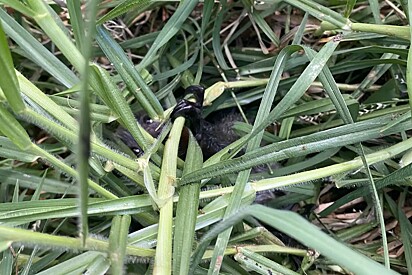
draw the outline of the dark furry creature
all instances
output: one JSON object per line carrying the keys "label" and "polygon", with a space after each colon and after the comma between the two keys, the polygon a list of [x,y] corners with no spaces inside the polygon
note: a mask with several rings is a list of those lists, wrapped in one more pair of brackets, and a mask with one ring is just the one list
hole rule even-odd
{"label": "dark furry creature", "polygon": [[[207,159],[227,146],[238,139],[239,137],[232,128],[234,123],[242,120],[241,115],[233,110],[227,111],[222,111],[213,117],[213,121],[208,121],[202,117],[204,89],[203,86],[193,85],[186,88],[186,94],[192,94],[195,100],[194,102],[184,99],[179,102],[171,113],[171,119],[173,120],[180,116],[185,117],[187,126],[191,130],[203,152],[204,159]],[[136,119],[140,125],[148,131],[155,139],[159,134],[161,130],[161,122],[152,120],[145,114],[140,113],[136,115]],[[129,132],[120,126],[116,131],[116,135],[130,148],[134,151],[136,155],[140,156],[143,152]],[[183,130],[181,143],[180,156],[184,155],[185,147],[187,147],[188,135],[188,129]]]}

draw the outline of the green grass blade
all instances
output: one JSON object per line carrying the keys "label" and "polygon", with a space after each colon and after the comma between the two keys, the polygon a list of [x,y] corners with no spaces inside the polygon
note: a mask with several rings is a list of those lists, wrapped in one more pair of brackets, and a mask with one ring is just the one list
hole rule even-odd
{"label": "green grass blade", "polygon": [[163,109],[151,90],[147,85],[139,72],[134,67],[118,44],[114,41],[103,27],[99,26],[97,29],[97,42],[106,55],[113,64],[117,71],[119,73],[129,90],[136,98],[148,115],[153,118],[158,118],[163,116]]}
{"label": "green grass blade", "polygon": [[82,71],[85,65],[84,64],[86,61],[79,51],[68,36],[66,36],[66,33],[60,28],[59,24],[62,24],[62,22],[57,23],[49,11],[47,5],[42,1],[32,0],[28,0],[27,3],[32,9],[36,14],[32,17],[37,23],[56,45],[60,49],[64,55],[70,62],[78,71]]}
{"label": "green grass blade", "polygon": [[0,105],[0,115],[2,122],[0,125],[0,131],[5,135],[17,146],[22,150],[26,151],[33,146],[32,145],[30,138],[25,130],[15,118],[4,106]]}
{"label": "green grass blade", "polygon": [[278,37],[276,36],[271,28],[268,24],[264,19],[261,14],[250,6],[247,0],[243,0],[242,2],[247,9],[249,13],[249,14],[253,19],[266,36],[266,37],[270,39],[270,40],[275,46],[279,46],[280,45],[280,41]]}
{"label": "green grass blade", "polygon": [[350,0],[346,1],[346,4],[344,13],[344,17],[349,18],[352,12],[354,7],[355,7],[357,0]]}
{"label": "green grass blade", "polygon": [[[109,243],[106,241],[100,240],[93,238],[88,238],[85,246],[82,245],[81,239],[59,236],[55,236],[48,234],[41,233],[23,229],[0,226],[0,233],[1,237],[0,239],[15,242],[23,243],[36,242],[38,245],[80,251],[92,250],[96,251],[109,252]],[[150,249],[146,249],[129,246],[126,249],[127,253],[131,255],[136,256],[146,257],[154,255],[154,251]]]}
{"label": "green grass blade", "polygon": [[[406,83],[408,87],[412,87],[412,39],[410,42],[408,54],[406,70]],[[412,20],[412,0],[408,0],[408,8],[409,6],[408,12],[408,16],[409,20]],[[409,99],[411,99],[412,97],[412,89],[407,89]],[[408,28],[409,33],[408,31],[410,37],[412,37],[412,23]],[[411,108],[411,113],[412,111],[412,100],[409,100],[409,105]]]}
{"label": "green grass blade", "polygon": [[398,217],[400,225],[401,231],[401,235],[403,246],[405,250],[405,258],[408,271],[409,275],[412,271],[412,251],[411,247],[412,243],[412,227],[411,223],[408,219],[405,214],[399,206],[398,209]]}
{"label": "green grass blade", "polygon": [[10,275],[14,274],[13,273],[13,262],[14,264],[13,257],[14,259],[10,246],[10,242],[1,241],[2,245],[2,258],[0,262],[0,270],[1,274]]}
{"label": "green grass blade", "polygon": [[103,24],[103,23],[121,15],[131,10],[132,9],[138,9],[142,11],[146,8],[150,6],[154,1],[150,0],[137,0],[139,1],[133,0],[125,0],[127,1],[123,1],[119,4],[113,9],[109,12],[100,18],[97,22],[98,25]]}
{"label": "green grass blade", "polygon": [[179,30],[184,22],[193,10],[197,4],[199,0],[187,0],[183,3],[185,4],[181,3],[172,16],[168,21],[159,34],[151,47],[147,53],[144,58],[138,66],[140,68],[145,68],[156,59],[156,55],[161,47],[165,45]]}
{"label": "green grass blade", "polygon": [[109,239],[109,245],[111,265],[111,270],[112,274],[120,274],[123,272],[123,268],[126,249],[127,236],[131,220],[130,216],[126,215],[122,216],[115,216],[112,221],[112,224]]}
{"label": "green grass blade", "polygon": [[[84,246],[88,235],[88,219],[87,212],[89,191],[88,193],[89,166],[89,160],[91,152],[90,148],[91,138],[90,104],[89,83],[89,74],[90,68],[86,62],[82,70],[82,74],[80,96],[80,106],[79,131],[77,149],[78,171],[80,190],[80,233],[79,231]],[[94,41],[95,31],[94,23],[96,18],[97,10],[97,1],[90,1],[86,11],[88,23],[86,25],[86,30],[87,34],[84,38],[81,50],[85,60],[89,60],[91,56],[92,46],[92,42]]]}
{"label": "green grass blade", "polygon": [[370,8],[371,8],[375,23],[377,24],[381,24],[382,22],[381,18],[380,17],[380,8],[378,0],[368,0]]}
{"label": "green grass blade", "polygon": [[[179,198],[177,206],[176,213],[174,234],[173,255],[173,274],[188,274],[189,270],[190,258],[192,251],[193,244],[195,236],[195,227],[199,204],[200,182],[197,183],[180,187]],[[190,134],[188,149],[183,174],[186,174],[201,167],[203,160],[203,155],[200,148],[192,134]]]}
{"label": "green grass blade", "polygon": [[73,29],[73,33],[77,47],[81,52],[83,48],[84,50],[85,37],[85,33],[84,31],[85,29],[83,17],[81,9],[81,3],[78,1],[74,0],[71,0],[67,1],[67,7],[69,12],[70,18],[70,22]]}
{"label": "green grass blade", "polygon": [[0,3],[2,3],[23,14],[29,17],[30,17],[34,16],[35,12],[22,3],[18,1],[10,0],[1,0]]}
{"label": "green grass blade", "polygon": [[295,275],[300,274],[293,271],[284,266],[265,257],[244,248],[240,248],[239,253],[234,256],[235,260],[240,261],[249,269],[255,270],[257,272],[261,274],[266,274],[269,270],[273,273],[279,273],[287,275]]}
{"label": "green grass blade", "polygon": [[113,80],[107,72],[98,66],[92,65],[92,73],[94,73],[94,79],[98,80],[99,86],[100,84],[99,94],[103,101],[113,110],[114,110],[131,134],[132,134],[136,141],[143,150],[146,150],[148,143],[147,139],[143,135],[133,114],[125,99],[116,85]]}
{"label": "green grass blade", "polygon": [[[74,271],[82,272],[87,266],[89,263],[100,257],[104,257],[104,254],[100,252],[93,251],[89,251],[76,256],[59,264],[49,268],[41,272],[37,273],[38,275],[61,274],[69,274]],[[78,271],[78,269],[82,270]]]}
{"label": "green grass blade", "polygon": [[157,205],[160,209],[159,226],[155,260],[153,272],[159,274],[170,274],[172,270],[172,232],[173,210],[173,202],[172,198],[174,191],[174,187],[173,187],[176,177],[176,166],[177,162],[178,146],[185,119],[182,117],[178,117],[174,122],[169,138],[166,143],[165,147],[161,173],[159,182],[158,193],[158,198],[162,201],[162,205]]}
{"label": "green grass blade", "polygon": [[0,71],[2,72],[2,76],[0,80],[0,87],[5,95],[11,108],[12,108],[14,112],[19,113],[23,111],[26,108],[22,99],[20,95],[20,91],[19,86],[15,72],[13,62],[10,51],[4,31],[0,20]]}
{"label": "green grass blade", "polygon": [[[319,252],[324,256],[330,259],[357,274],[399,274],[388,269],[360,253],[350,248],[322,232],[316,227],[294,212],[271,209],[260,205],[254,205],[242,210],[242,213],[237,213],[228,218],[217,225],[204,236],[199,246],[203,246],[204,244],[209,242],[217,236],[223,230],[239,222],[248,215],[250,215],[277,229]],[[352,259],[358,259],[355,261]]]}
{"label": "green grass blade", "polygon": [[[322,21],[325,21],[338,27],[345,30],[349,30],[351,24],[350,20],[346,18],[341,14],[321,5],[318,3],[308,0],[300,0],[302,1],[294,0],[286,0],[286,2],[301,9],[306,12]],[[270,0],[269,3],[276,0]]]}
{"label": "green grass blade", "polygon": [[25,52],[27,57],[44,69],[64,85],[67,87],[71,87],[80,81],[75,74],[64,63],[58,59],[26,30],[9,15],[0,8],[0,18],[3,24],[4,29],[8,36],[14,40]]}

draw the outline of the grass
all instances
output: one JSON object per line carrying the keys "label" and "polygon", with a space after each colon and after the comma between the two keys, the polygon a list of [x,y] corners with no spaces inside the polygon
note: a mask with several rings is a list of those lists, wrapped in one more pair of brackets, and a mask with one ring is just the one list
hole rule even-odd
{"label": "grass", "polygon": [[[412,80],[409,57],[411,34],[408,19],[412,17],[411,1],[311,1],[307,0],[263,1],[186,1],[182,3],[162,1],[88,1],[86,6],[77,1],[67,1],[67,6],[36,0],[18,1],[0,0],[0,72],[0,274],[235,274],[381,274],[412,273],[411,227],[411,117],[408,85]],[[239,139],[205,161],[195,138],[190,135],[185,160],[178,158],[179,142],[186,119],[169,120],[170,112],[183,96],[182,89],[195,84],[206,86],[203,115],[211,117],[226,109],[236,109],[246,119],[233,125]],[[155,139],[135,120],[135,113],[145,113],[150,119],[165,124],[162,133]],[[120,125],[129,131],[144,153],[139,159],[114,133]],[[255,166],[267,167],[258,171]]]}

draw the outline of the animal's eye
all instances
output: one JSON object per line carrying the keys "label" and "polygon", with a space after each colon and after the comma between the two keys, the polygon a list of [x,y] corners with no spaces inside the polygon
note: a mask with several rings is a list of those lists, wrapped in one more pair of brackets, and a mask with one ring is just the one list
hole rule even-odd
{"label": "animal's eye", "polygon": [[136,147],[131,150],[138,156],[142,154],[142,150],[140,148],[136,148]]}
{"label": "animal's eye", "polygon": [[146,124],[152,124],[153,122],[153,121],[148,115],[144,115],[142,118],[142,122]]}

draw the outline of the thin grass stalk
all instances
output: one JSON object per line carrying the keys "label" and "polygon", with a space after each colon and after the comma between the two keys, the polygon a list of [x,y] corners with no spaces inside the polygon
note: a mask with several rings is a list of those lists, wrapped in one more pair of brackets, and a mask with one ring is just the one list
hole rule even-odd
{"label": "thin grass stalk", "polygon": [[[68,237],[58,236],[36,232],[29,230],[22,229],[3,226],[0,225],[0,232],[1,240],[4,241],[20,243],[35,243],[40,246],[60,248],[77,251],[84,251],[91,250],[96,251],[109,252],[109,243],[106,241],[100,240],[93,238],[87,238],[85,247],[82,243],[81,239]],[[127,254],[133,256],[150,257],[154,256],[154,250],[150,249],[140,248],[133,246],[127,246],[126,251]]]}
{"label": "thin grass stalk", "polygon": [[374,20],[376,25],[382,24],[382,21],[380,17],[380,8],[378,0],[368,0],[370,8],[372,12]]}
{"label": "thin grass stalk", "polygon": [[408,270],[408,274],[412,274],[412,237],[411,239],[412,226],[410,222],[400,206],[397,208],[398,212],[398,219],[400,224],[401,232],[401,236],[402,242],[404,246],[405,251],[405,255],[406,265]]}
{"label": "thin grass stalk", "polygon": [[81,2],[79,1],[73,0],[70,0],[66,1],[67,6],[70,17],[70,23],[73,30],[74,40],[79,51],[84,48],[84,43],[86,42],[85,35],[86,35],[84,31],[85,30],[84,21],[81,9]]}
{"label": "thin grass stalk", "polygon": [[106,14],[101,17],[97,22],[98,25],[102,24],[131,10],[132,9],[144,10],[145,9],[155,2],[156,1],[150,0],[143,0],[139,1],[131,0],[127,0],[121,2],[115,7]]}
{"label": "thin grass stalk", "polygon": [[361,143],[359,143],[359,147],[361,151],[361,156],[360,156],[362,160],[363,166],[365,168],[366,172],[369,182],[368,186],[371,190],[372,195],[376,213],[380,226],[383,247],[384,253],[384,259],[385,265],[388,270],[390,270],[390,265],[389,252],[386,233],[385,222],[383,214],[383,210],[381,206],[381,201],[379,197],[371,171],[369,167],[370,164],[367,161],[363,147]]}
{"label": "thin grass stalk", "polygon": [[[106,269],[99,273],[93,273],[96,274],[105,274],[108,269],[108,262],[104,256],[105,254],[101,252],[89,251],[73,257],[70,259],[59,264],[55,265],[40,272],[36,275],[63,274],[70,274],[71,272],[75,272],[85,268],[92,265],[90,264],[94,262],[99,262],[99,267],[103,268],[106,267]],[[31,267],[28,267],[29,271],[31,270]],[[89,271],[84,271],[87,272]]]}
{"label": "thin grass stalk", "polygon": [[[409,27],[407,26],[380,25],[377,25],[365,23],[353,23],[349,26],[352,31],[367,32],[392,36],[404,39],[409,41],[411,39],[411,35],[409,31]],[[333,30],[340,29],[335,25],[331,24],[328,22],[322,22],[321,26],[322,30]]]}
{"label": "thin grass stalk", "polygon": [[[40,219],[64,218],[69,217],[76,217],[78,213],[78,209],[75,200],[70,199],[60,200],[56,201],[48,200],[49,204],[38,202],[24,203],[23,205],[27,207],[27,209],[19,207],[11,214],[9,210],[3,210],[0,214],[0,220],[2,224],[6,224],[9,226],[14,226],[23,224],[27,222],[31,222]],[[91,216],[107,214],[118,215],[128,213],[143,217],[142,214],[149,215],[148,211],[152,209],[150,198],[146,195],[140,195],[123,198],[100,200],[93,200],[89,203],[88,214]],[[13,204],[9,203],[2,207],[13,208]],[[156,222],[152,217],[150,225]],[[40,209],[36,207],[43,207]]]}
{"label": "thin grass stalk", "polygon": [[214,65],[220,70],[220,73],[224,81],[227,82],[227,80],[221,70],[229,70],[231,69],[227,64],[223,54],[221,45],[220,32],[222,25],[224,17],[227,13],[228,6],[227,1],[228,0],[221,0],[223,1],[219,1],[219,3],[221,7],[218,11],[217,17],[214,22],[213,28],[212,41],[213,52],[217,61],[219,66]]}
{"label": "thin grass stalk", "polygon": [[[90,167],[89,166],[91,135],[90,99],[89,88],[89,73],[90,69],[88,63],[84,63],[84,67],[81,74],[80,105],[79,132],[77,149],[78,171],[78,179],[80,187],[79,201],[80,207],[80,231],[79,233],[82,239],[84,246],[88,235],[88,217],[87,213],[88,201],[88,183]],[[87,33],[84,38],[84,42],[81,48],[81,51],[85,60],[90,60],[92,48],[92,43],[94,39],[95,31],[95,23],[97,11],[97,0],[89,1],[87,7],[86,16],[88,19],[88,23],[86,26],[86,31]]]}
{"label": "thin grass stalk", "polygon": [[164,153],[160,178],[159,182],[158,193],[159,200],[163,201],[163,205],[158,205],[160,209],[159,225],[155,261],[153,274],[171,274],[172,270],[172,233],[173,211],[173,199],[174,187],[176,179],[176,170],[178,151],[178,146],[181,134],[185,121],[184,117],[178,117],[174,122],[170,135],[166,143]]}
{"label": "thin grass stalk", "polygon": [[[260,12],[258,12],[251,6],[250,5],[248,0],[242,0],[242,2],[246,9],[249,14],[260,29],[273,44],[277,47],[279,47],[280,43],[280,39],[275,34],[272,29],[264,19],[264,18]],[[259,35],[259,33],[256,34]]]}
{"label": "thin grass stalk", "polygon": [[251,268],[258,267],[257,272],[261,273],[264,272],[268,272],[270,269],[273,274],[278,273],[286,275],[298,275],[299,273],[293,271],[284,266],[250,250],[244,247],[240,247],[238,253],[234,256],[236,260],[241,261],[246,267]]}
{"label": "thin grass stalk", "polygon": [[[408,89],[407,89],[409,101],[409,105],[411,109],[411,115],[412,113],[412,63],[412,41],[411,39],[409,47],[407,60],[406,75],[406,82]],[[412,26],[411,22],[412,18],[412,0],[408,0],[408,17],[410,22],[408,29],[408,34],[411,38],[412,36]]]}

